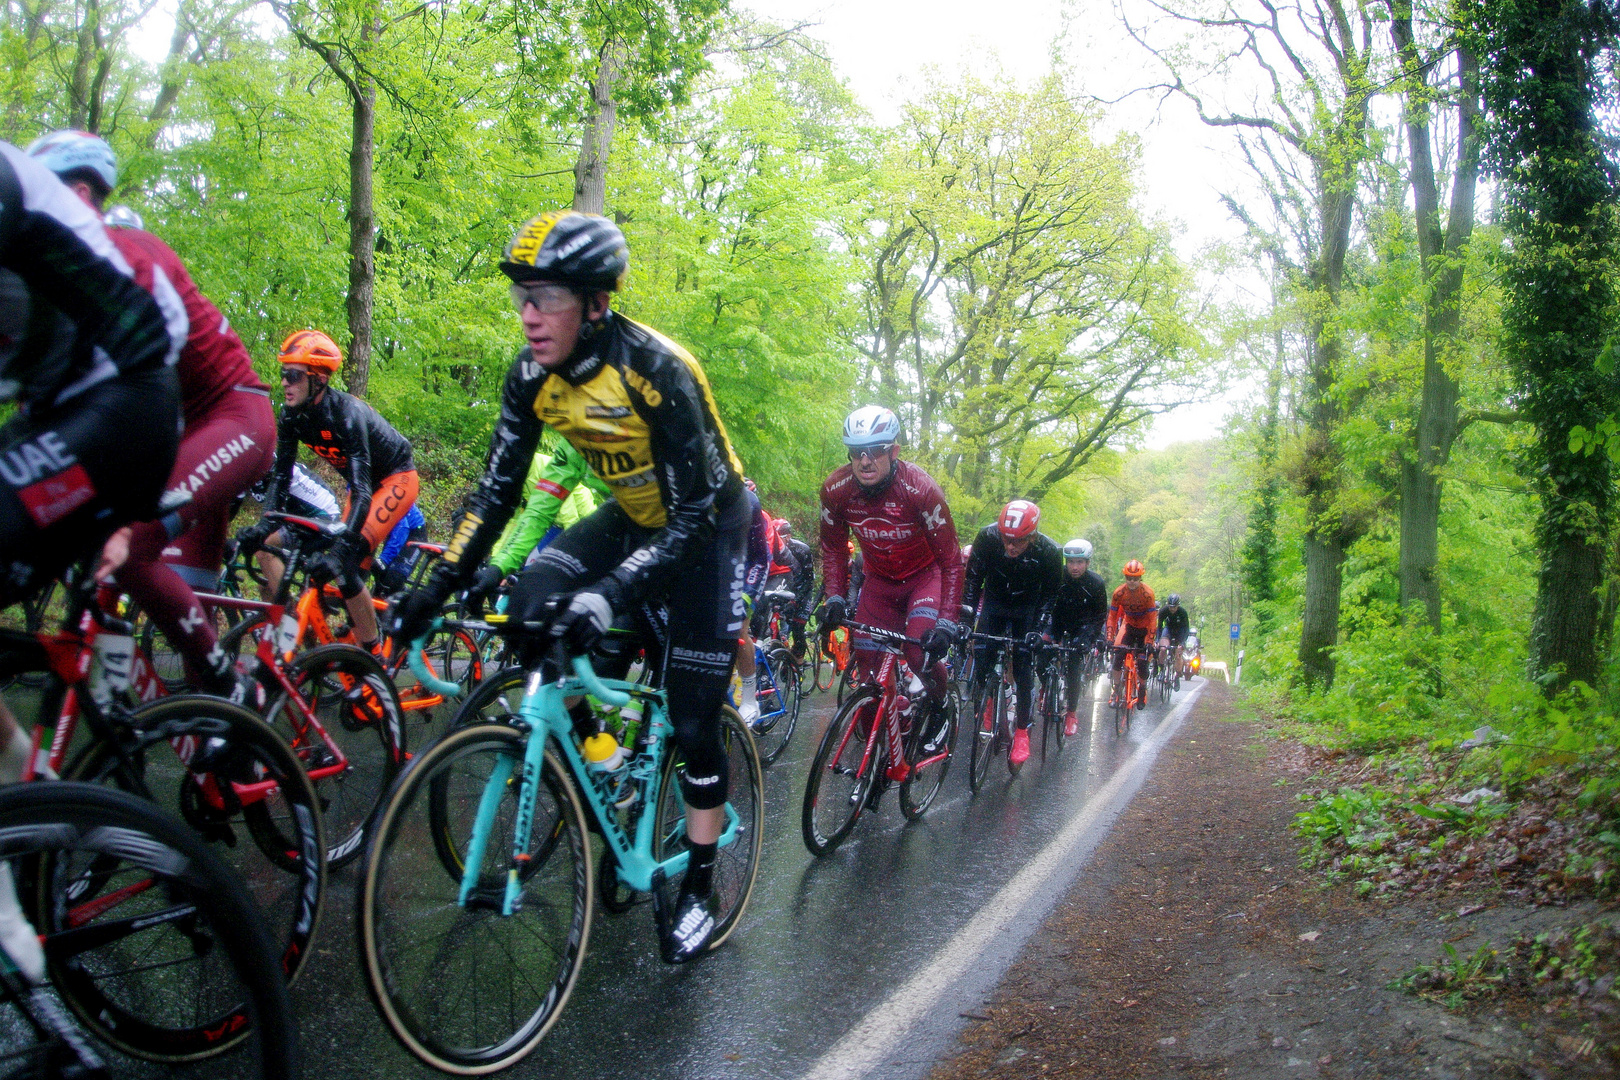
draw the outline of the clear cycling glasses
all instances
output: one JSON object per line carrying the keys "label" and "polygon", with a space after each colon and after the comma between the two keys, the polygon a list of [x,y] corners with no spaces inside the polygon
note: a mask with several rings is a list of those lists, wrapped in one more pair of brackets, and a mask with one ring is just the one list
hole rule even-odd
{"label": "clear cycling glasses", "polygon": [[521,314],[527,304],[533,304],[541,314],[557,314],[568,310],[579,303],[578,295],[566,286],[543,282],[514,283],[509,287],[514,308]]}

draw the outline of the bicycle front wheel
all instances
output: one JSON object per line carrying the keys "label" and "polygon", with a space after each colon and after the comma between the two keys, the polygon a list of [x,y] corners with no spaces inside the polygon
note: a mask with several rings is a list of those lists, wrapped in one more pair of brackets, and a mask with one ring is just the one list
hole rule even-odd
{"label": "bicycle front wheel", "polygon": [[298,655],[285,669],[295,693],[281,692],[266,711],[269,724],[291,746],[310,774],[323,803],[330,866],[338,868],[359,857],[367,830],[406,760],[405,732],[397,690],[376,658],[363,650],[347,645],[326,645]]}
{"label": "bicycle front wheel", "polygon": [[1122,668],[1118,686],[1114,688],[1114,715],[1116,736],[1124,736],[1128,731],[1131,712],[1139,689],[1136,680],[1127,668]]}
{"label": "bicycle front wheel", "polygon": [[855,685],[856,671],[856,662],[852,655],[842,672],[839,673],[837,685],[836,705],[841,708],[849,697]]}
{"label": "bicycle front wheel", "polygon": [[[91,745],[68,766],[64,778],[114,786],[153,801],[177,814],[241,877],[281,949],[282,964],[289,980],[296,978],[309,953],[324,899],[326,859],[320,808],[314,788],[292,750],[251,711],[226,701],[201,695],[162,697],[129,716],[135,744],[123,754],[103,741]],[[105,1011],[99,1002],[85,1001],[85,1012],[99,1016]]]}
{"label": "bicycle front wheel", "polygon": [[[35,901],[29,918],[41,934],[51,982],[87,1029],[117,1049],[146,1060],[176,1063],[213,1057],[256,1035],[263,1077],[296,1076],[299,1071],[296,1026],[277,949],[260,913],[238,879],[187,826],[133,795],[92,785],[61,783],[11,785],[0,792],[0,859],[13,859],[21,894]],[[4,1048],[18,1032],[7,1029],[0,1037]]]}
{"label": "bicycle front wheel", "polygon": [[773,764],[785,751],[795,728],[801,706],[803,671],[786,647],[776,642],[768,648],[767,659],[776,691],[773,709],[766,713],[762,706],[762,715],[755,728],[755,737],[758,744],[760,760],[766,766]]}
{"label": "bicycle front wheel", "polygon": [[937,796],[948,773],[957,733],[960,699],[953,684],[948,687],[944,701],[931,707],[936,710],[926,732],[923,724],[914,724],[906,739],[906,753],[913,770],[899,788],[899,802],[903,815],[909,820],[917,820],[925,813]]}
{"label": "bicycle front wheel", "polygon": [[1067,696],[1066,681],[1061,671],[1055,667],[1047,671],[1043,695],[1044,699],[1042,757],[1044,763],[1049,748],[1055,753],[1061,752],[1064,735],[1064,714],[1066,710]]}
{"label": "bicycle front wheel", "polygon": [[985,782],[994,753],[994,747],[1001,709],[1000,696],[1000,681],[994,684],[988,682],[977,691],[974,702],[972,728],[972,742],[970,750],[970,790],[976,794]]}
{"label": "bicycle front wheel", "polygon": [[[368,992],[387,1026],[406,1049],[428,1065],[455,1074],[476,1075],[505,1069],[531,1053],[555,1023],[571,994],[584,959],[594,901],[593,878],[584,811],[574,784],[549,748],[539,780],[530,831],[523,841],[520,904],[512,915],[502,915],[503,898],[513,858],[522,766],[528,736],[507,726],[484,724],[453,731],[413,762],[391,791],[366,852],[357,899],[358,944]],[[461,876],[448,873],[436,853],[433,830],[449,829],[462,853],[471,850],[480,808],[494,811],[487,829],[477,881],[465,904],[460,903]],[[436,787],[443,790],[443,800],[429,797]]]}
{"label": "bicycle front wheel", "polygon": [[802,805],[801,828],[807,849],[817,857],[830,853],[848,836],[863,809],[878,766],[876,746],[868,755],[869,736],[880,712],[881,690],[873,685],[858,688],[840,707],[825,732],[811,766]]}
{"label": "bicycle front wheel", "polygon": [[[739,818],[734,842],[718,849],[713,880],[717,907],[715,928],[707,949],[715,949],[725,941],[746,909],[756,879],[764,826],[764,797],[761,765],[753,736],[736,710],[724,705],[720,714],[721,739],[728,761],[728,806]],[[658,795],[653,857],[662,862],[686,847],[685,810],[679,779],[685,765],[679,750],[671,745]]]}

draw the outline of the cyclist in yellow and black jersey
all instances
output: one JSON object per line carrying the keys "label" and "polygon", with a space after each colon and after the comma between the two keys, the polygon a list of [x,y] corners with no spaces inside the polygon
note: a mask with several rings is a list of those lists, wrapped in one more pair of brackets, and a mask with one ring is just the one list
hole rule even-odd
{"label": "cyclist in yellow and black jersey", "polygon": [[[609,301],[629,263],[624,238],[610,219],[563,210],[540,215],[518,230],[502,262],[528,343],[511,364],[484,474],[465,503],[463,518],[445,554],[424,587],[401,602],[392,631],[397,638],[419,638],[450,593],[463,586],[486,557],[516,504],[543,425],[553,427],[578,449],[614,496],[544,549],[513,586],[507,613],[517,620],[546,622],[549,640],[562,639],[577,653],[589,650],[619,615],[633,612],[643,601],[665,599],[669,609],[665,681],[674,733],[687,765],[682,781],[691,858],[674,911],[659,921],[665,960],[681,963],[703,952],[713,931],[712,872],[724,815],[728,769],[719,724],[739,635],[744,626],[743,565],[750,519],[740,464],[721,424],[706,377],[691,353],[654,331],[610,310]],[[545,661],[544,641],[525,643],[527,666]]]}

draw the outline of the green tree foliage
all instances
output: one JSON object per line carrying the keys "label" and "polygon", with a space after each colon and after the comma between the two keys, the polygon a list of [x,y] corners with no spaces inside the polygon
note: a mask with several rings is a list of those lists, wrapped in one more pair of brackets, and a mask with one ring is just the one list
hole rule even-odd
{"label": "green tree foliage", "polygon": [[1093,118],[1054,76],[1025,90],[1006,82],[935,83],[908,109],[901,125],[878,140],[876,180],[851,245],[863,265],[861,305],[862,394],[900,410],[921,460],[944,471],[965,506],[979,513],[1010,497],[1042,498],[1112,444],[1143,428],[1152,416],[1192,397],[1191,385],[1205,356],[1191,279],[1172,252],[1165,231],[1143,220],[1132,207],[1136,150],[1129,138],[1101,144],[1093,135]]}

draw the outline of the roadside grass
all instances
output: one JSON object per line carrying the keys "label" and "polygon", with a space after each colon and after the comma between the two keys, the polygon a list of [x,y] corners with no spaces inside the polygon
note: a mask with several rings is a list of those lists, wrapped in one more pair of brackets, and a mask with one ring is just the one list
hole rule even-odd
{"label": "roadside grass", "polygon": [[1474,1003],[1517,996],[1531,1003],[1540,1013],[1576,1023],[1583,1033],[1561,1039],[1567,1051],[1591,1053],[1598,1041],[1586,1033],[1596,1031],[1609,1052],[1616,1050],[1610,1040],[1620,1018],[1620,936],[1612,922],[1600,920],[1519,937],[1501,949],[1487,943],[1467,954],[1460,953],[1449,943],[1443,945],[1443,955],[1418,966],[1389,984],[1388,988],[1438,1003],[1453,1011],[1463,1011]]}
{"label": "roadside grass", "polygon": [[1552,702],[1525,675],[1522,635],[1513,629],[1487,634],[1401,625],[1393,619],[1347,635],[1337,650],[1337,679],[1329,691],[1304,692],[1290,682],[1293,662],[1279,633],[1258,648],[1257,684],[1245,687],[1245,706],[1274,735],[1306,746],[1312,775],[1303,785],[1295,828],[1302,841],[1301,864],[1368,897],[1491,884],[1523,899],[1558,903],[1575,896],[1611,897],[1620,887],[1620,723],[1614,702],[1580,685]]}

